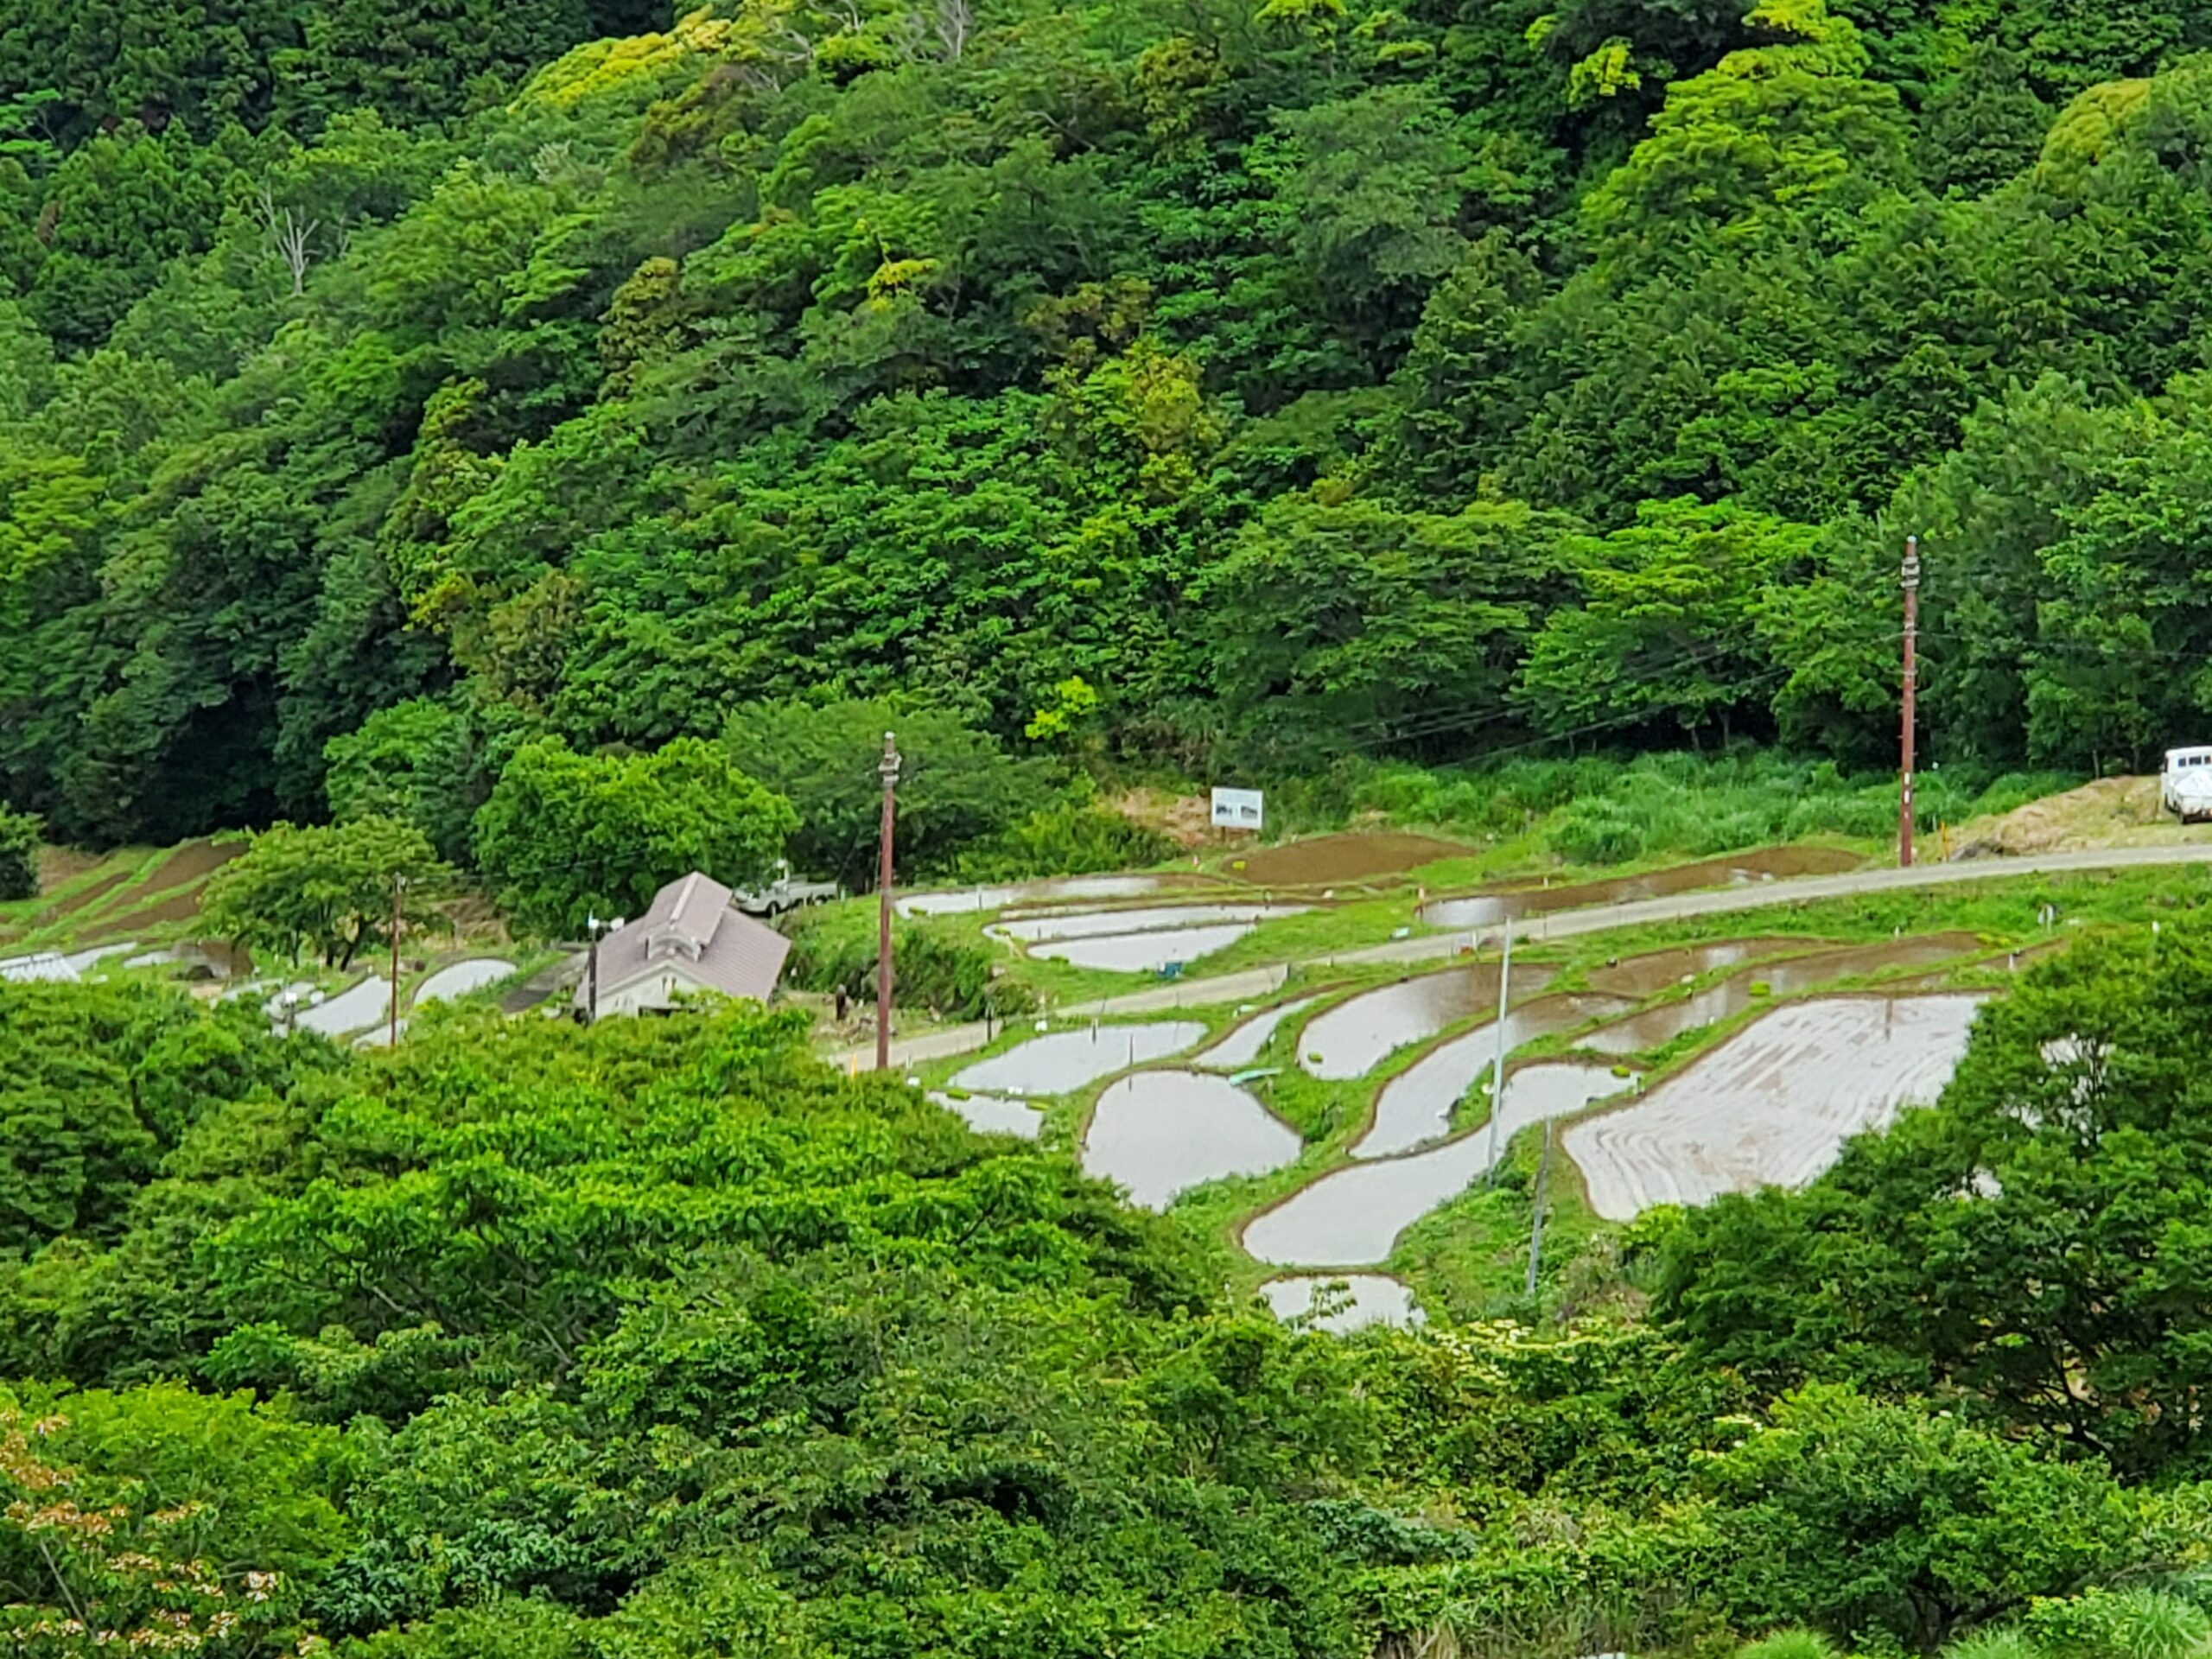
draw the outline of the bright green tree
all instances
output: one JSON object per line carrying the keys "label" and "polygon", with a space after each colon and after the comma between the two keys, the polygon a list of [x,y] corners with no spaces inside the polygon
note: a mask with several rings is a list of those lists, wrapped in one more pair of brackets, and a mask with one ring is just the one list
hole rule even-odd
{"label": "bright green tree", "polygon": [[410,824],[370,815],[330,827],[279,824],[252,836],[247,849],[210,879],[202,907],[203,920],[219,935],[251,947],[280,951],[296,962],[303,949],[318,953],[327,966],[348,968],[359,952],[387,940],[397,881],[426,887],[447,874],[426,837]]}
{"label": "bright green tree", "polygon": [[589,918],[640,913],[660,887],[696,868],[734,887],[754,883],[767,875],[799,820],[789,802],[741,771],[724,751],[699,739],[679,739],[649,754],[595,756],[578,753],[556,737],[526,744],[508,761],[474,823],[475,857],[502,905],[518,925],[549,935],[577,938]]}

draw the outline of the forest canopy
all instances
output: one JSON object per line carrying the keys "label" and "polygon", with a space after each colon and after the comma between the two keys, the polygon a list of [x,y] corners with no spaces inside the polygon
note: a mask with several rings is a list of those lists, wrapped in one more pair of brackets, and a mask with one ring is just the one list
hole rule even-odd
{"label": "forest canopy", "polygon": [[[790,737],[744,730],[746,713],[885,702],[949,726],[949,771],[987,753],[1077,772],[1128,759],[1265,772],[1343,753],[1448,760],[1519,747],[1776,741],[1853,766],[1884,753],[1892,732],[1896,567],[1905,533],[1923,537],[1926,754],[1993,766],[2136,765],[2211,708],[2212,608],[2196,579],[2212,249],[2212,9],[1779,0],[1766,5],[1242,3],[1057,11],[1043,0],[715,6],[675,16],[629,1],[296,8],[105,3],[0,12],[0,796],[61,838],[106,842],[359,812],[404,817],[456,863],[509,759],[537,742],[626,755],[689,737],[797,766]],[[826,862],[849,814],[828,805],[801,845]]]}

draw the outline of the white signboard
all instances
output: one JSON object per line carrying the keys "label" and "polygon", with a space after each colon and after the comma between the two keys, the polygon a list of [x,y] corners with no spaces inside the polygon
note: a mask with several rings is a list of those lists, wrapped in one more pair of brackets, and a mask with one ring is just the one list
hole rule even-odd
{"label": "white signboard", "polygon": [[1262,827],[1262,791],[1215,787],[1211,791],[1211,823],[1216,828],[1257,831]]}

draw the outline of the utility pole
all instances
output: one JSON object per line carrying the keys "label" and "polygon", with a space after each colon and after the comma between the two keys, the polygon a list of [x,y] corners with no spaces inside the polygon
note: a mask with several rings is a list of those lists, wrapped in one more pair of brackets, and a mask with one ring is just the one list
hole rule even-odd
{"label": "utility pole", "polygon": [[895,816],[895,790],[901,763],[893,733],[886,731],[880,771],[883,789],[879,854],[879,958],[877,981],[877,1071],[887,1071],[890,1066],[891,1027],[893,1002],[893,836]]}
{"label": "utility pole", "polygon": [[1916,536],[1908,536],[1901,574],[1904,594],[1903,707],[1901,741],[1901,784],[1897,860],[1900,868],[1910,868],[1913,861],[1915,738],[1916,678],[1916,622],[1917,593],[1921,573]]}
{"label": "utility pole", "polygon": [[599,949],[601,925],[594,912],[588,916],[588,946],[587,979],[587,1024],[595,1023],[597,1012]]}
{"label": "utility pole", "polygon": [[1494,1184],[1500,1150],[1499,1141],[1505,1086],[1504,1083],[1507,1047],[1507,1014],[1512,933],[1510,921],[1504,930],[1497,1016],[1496,1023],[1497,1046],[1493,1068],[1489,1135],[1488,1164],[1485,1172],[1485,1185]]}
{"label": "utility pole", "polygon": [[389,1019],[389,1046],[396,1050],[397,1041],[401,972],[400,950],[403,896],[405,882],[404,874],[394,874],[392,917],[391,925],[391,988]]}

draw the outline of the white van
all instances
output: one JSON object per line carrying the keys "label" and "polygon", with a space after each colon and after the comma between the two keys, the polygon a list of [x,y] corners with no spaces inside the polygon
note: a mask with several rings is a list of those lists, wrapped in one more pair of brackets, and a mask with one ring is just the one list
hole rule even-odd
{"label": "white van", "polygon": [[2170,750],[2166,753],[2161,775],[2160,799],[2162,807],[2175,813],[2184,823],[2212,817],[2212,746]]}

